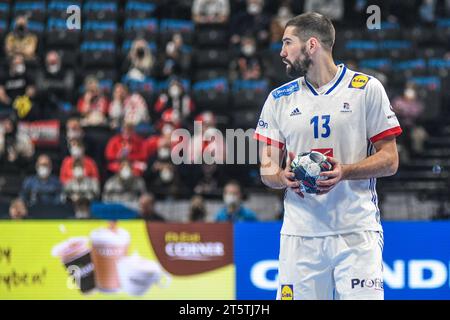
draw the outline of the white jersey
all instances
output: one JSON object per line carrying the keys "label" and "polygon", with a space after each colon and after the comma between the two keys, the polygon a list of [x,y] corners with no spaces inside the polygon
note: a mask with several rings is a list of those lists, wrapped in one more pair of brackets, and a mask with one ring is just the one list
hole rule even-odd
{"label": "white jersey", "polygon": [[[388,136],[398,136],[402,131],[390,104],[388,97],[381,83],[376,78],[349,70],[341,64],[334,79],[319,89],[315,89],[303,76],[272,91],[264,104],[255,134],[256,139],[277,146],[295,154],[315,150],[335,158],[343,164],[352,164],[360,161],[375,152],[373,143]],[[360,180],[347,180],[339,182],[329,193],[322,195],[306,194],[304,199],[288,188],[285,194],[284,205],[285,213],[281,234],[305,236],[323,236],[365,231],[382,231],[377,194],[375,188],[376,178]]]}

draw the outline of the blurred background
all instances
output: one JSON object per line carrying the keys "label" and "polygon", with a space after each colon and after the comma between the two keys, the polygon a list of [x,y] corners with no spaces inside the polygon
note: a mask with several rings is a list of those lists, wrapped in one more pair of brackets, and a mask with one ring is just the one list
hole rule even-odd
{"label": "blurred background", "polygon": [[[192,137],[201,140],[208,128],[216,128],[224,132],[226,128],[254,128],[266,96],[270,91],[288,80],[279,56],[284,25],[289,18],[306,11],[317,11],[330,16],[336,27],[335,60],[353,69],[377,77],[384,85],[405,132],[398,139],[401,166],[396,176],[378,180],[378,193],[383,220],[422,220],[450,218],[449,194],[450,136],[449,104],[450,66],[450,1],[331,1],[219,0],[139,1],[99,0],[73,1],[52,0],[48,1],[0,1],[0,62],[0,214],[5,218],[102,218],[112,215],[117,218],[140,217],[170,221],[215,221],[230,218],[222,212],[224,207],[234,207],[236,220],[279,220],[282,216],[282,194],[268,189],[261,184],[257,165],[173,165],[169,158],[171,147],[170,135],[176,128],[185,128],[193,132],[193,120],[201,121],[205,131]],[[381,29],[368,30],[366,8],[371,4],[379,5],[381,14]],[[70,5],[78,5],[80,15],[75,11],[66,12]]]}

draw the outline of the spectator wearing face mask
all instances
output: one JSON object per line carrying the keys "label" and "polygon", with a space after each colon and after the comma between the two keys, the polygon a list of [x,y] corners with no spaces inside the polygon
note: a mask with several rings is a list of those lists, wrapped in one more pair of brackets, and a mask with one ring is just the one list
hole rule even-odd
{"label": "spectator wearing face mask", "polygon": [[103,94],[100,88],[98,80],[93,76],[88,76],[85,81],[85,92],[82,97],[79,98],[77,105],[77,109],[80,113],[82,117],[82,124],[89,126],[105,125],[107,123],[107,119],[109,104],[107,97]]}
{"label": "spectator wearing face mask", "polygon": [[155,198],[153,194],[149,193],[144,193],[139,199],[139,217],[145,220],[146,221],[161,222],[165,222],[165,218],[155,210]]}
{"label": "spectator wearing face mask", "polygon": [[146,180],[149,188],[157,197],[176,196],[185,191],[184,185],[179,176],[179,166],[174,165],[171,158],[171,152],[174,145],[171,140],[171,136],[174,129],[173,125],[168,123],[164,125],[162,134],[158,137],[154,137],[151,142],[152,142],[151,151],[150,151],[150,141],[146,141],[147,153],[149,154],[149,158],[147,162],[147,169],[144,174]]}
{"label": "spectator wearing face mask", "polygon": [[192,17],[193,21],[197,24],[222,24],[227,22],[229,17],[230,11],[230,6],[228,0],[194,0],[192,7]]}
{"label": "spectator wearing face mask", "polygon": [[240,45],[240,50],[238,56],[231,62],[230,67],[230,78],[233,80],[257,80],[262,78],[262,62],[261,58],[257,52],[256,40],[252,35],[247,35],[242,38]]}
{"label": "spectator wearing face mask", "polygon": [[100,179],[98,168],[94,160],[85,154],[84,146],[81,140],[77,139],[71,139],[69,143],[70,156],[65,157],[63,160],[60,171],[60,180],[63,185],[65,185],[74,178],[74,165],[76,162],[80,164],[82,171],[83,176],[88,177],[98,182]]}
{"label": "spectator wearing face mask", "polygon": [[270,41],[272,44],[276,44],[281,43],[284,32],[285,26],[288,21],[289,20],[294,17],[294,15],[291,10],[290,1],[284,1],[278,9],[277,14],[272,18],[270,26]]}
{"label": "spectator wearing face mask", "polygon": [[141,177],[134,175],[129,161],[124,160],[120,162],[120,167],[117,173],[106,181],[103,193],[103,202],[110,203],[120,203],[136,209],[140,196],[146,192],[145,180]]}
{"label": "spectator wearing face mask", "polygon": [[[160,133],[151,136],[145,139],[144,141],[145,159],[150,160],[155,159],[155,155],[160,154],[162,158],[169,158],[173,147],[174,143],[172,143],[171,138],[172,134],[176,128],[172,122],[167,122],[159,125],[162,127],[159,129]],[[150,162],[150,167],[153,162]],[[147,164],[147,169],[149,166]]]}
{"label": "spectator wearing face mask", "polygon": [[254,34],[258,43],[263,45],[269,41],[270,16],[264,12],[264,0],[246,0],[246,11],[236,13],[230,24],[231,30],[231,43],[238,46],[241,41],[241,35],[248,33]]}
{"label": "spectator wearing face mask", "polygon": [[17,128],[17,120],[15,117],[11,117],[4,120],[2,125],[0,128],[0,163],[1,171],[10,173],[15,172],[19,173],[27,169],[30,163],[35,150],[32,142],[29,136],[26,134],[19,132]]}
{"label": "spectator wearing face mask", "polygon": [[169,82],[168,91],[161,93],[156,102],[154,106],[154,112],[158,115],[162,115],[166,111],[171,110],[179,120],[180,122],[184,122],[191,114],[195,110],[195,106],[193,100],[189,94],[185,91],[183,86],[181,82],[175,79],[174,79]]}
{"label": "spectator wearing face mask", "polygon": [[74,72],[71,70],[66,68],[62,68],[62,63],[60,55],[57,51],[50,51],[46,54],[45,61],[45,66],[38,74],[36,83],[37,87],[37,95],[43,110],[42,114],[48,118],[55,118],[55,114],[61,110],[65,110],[72,100],[72,96],[74,89]]}
{"label": "spectator wearing face mask", "polygon": [[135,133],[133,124],[126,121],[121,130],[121,133],[114,135],[108,142],[105,151],[105,157],[108,162],[107,167],[109,171],[115,173],[119,171],[121,161],[125,159],[129,161],[134,175],[140,176],[146,168],[146,155],[144,145],[144,140],[139,135]]}
{"label": "spectator wearing face mask", "polygon": [[425,110],[423,102],[417,95],[416,87],[411,83],[407,83],[404,90],[403,94],[393,99],[392,104],[393,110],[397,116],[401,125],[404,130],[403,138],[399,136],[399,142],[407,148],[407,152],[413,152],[419,154],[423,152],[425,142],[428,137],[428,134],[422,125],[419,124],[420,117]]}
{"label": "spectator wearing face mask", "polygon": [[26,65],[23,56],[18,54],[13,56],[10,63],[8,72],[0,77],[0,111],[3,113],[15,113],[21,119],[34,120],[40,118],[40,111],[34,103],[34,99],[36,92],[33,79],[27,71]]}
{"label": "spectator wearing face mask", "polygon": [[217,222],[222,222],[249,221],[257,221],[256,213],[242,205],[242,196],[240,184],[236,181],[231,181],[226,184],[224,188],[223,198],[224,202],[224,207],[217,212],[215,220]]}
{"label": "spectator wearing face mask", "polygon": [[316,12],[326,16],[330,19],[335,22],[341,21],[344,15],[344,0],[305,0],[304,7],[304,12]]}
{"label": "spectator wearing face mask", "polygon": [[48,155],[43,154],[38,157],[36,164],[36,175],[31,176],[26,178],[22,186],[22,189],[20,193],[20,198],[25,202],[27,206],[38,204],[51,205],[62,204],[62,186],[57,176],[52,174],[52,162]]}
{"label": "spectator wearing face mask", "polygon": [[82,159],[78,158],[70,164],[72,164],[71,170],[72,174],[71,178],[67,182],[64,187],[64,195],[73,205],[76,218],[89,218],[90,214],[90,203],[94,200],[99,197],[100,191],[98,179],[90,177],[85,174],[86,169]]}
{"label": "spectator wearing face mask", "polygon": [[110,124],[112,128],[118,128],[123,122],[127,122],[131,123],[135,126],[142,125],[149,125],[150,118],[148,112],[148,107],[142,96],[138,93],[130,93],[125,85],[118,82],[114,87],[113,94],[113,99],[110,106],[109,112]]}
{"label": "spectator wearing face mask", "polygon": [[31,61],[36,59],[36,53],[38,45],[38,39],[36,35],[28,30],[28,19],[24,16],[18,16],[15,21],[14,30],[9,33],[6,37],[5,42],[5,52],[8,58],[11,58],[15,55],[19,54],[23,56],[26,61]]}
{"label": "spectator wearing face mask", "polygon": [[124,64],[122,68],[124,72],[126,72],[128,78],[139,81],[141,81],[148,77],[152,76],[155,62],[155,60],[152,52],[147,41],[143,39],[136,39],[133,43]]}

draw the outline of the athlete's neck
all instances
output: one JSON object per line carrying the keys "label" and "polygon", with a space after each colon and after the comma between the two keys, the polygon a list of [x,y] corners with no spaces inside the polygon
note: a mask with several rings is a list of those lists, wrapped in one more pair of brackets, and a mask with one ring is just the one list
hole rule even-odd
{"label": "athlete's neck", "polygon": [[320,61],[314,62],[311,66],[306,75],[306,80],[316,88],[319,88],[328,83],[335,77],[337,73],[339,68],[335,64],[331,56],[329,56]]}

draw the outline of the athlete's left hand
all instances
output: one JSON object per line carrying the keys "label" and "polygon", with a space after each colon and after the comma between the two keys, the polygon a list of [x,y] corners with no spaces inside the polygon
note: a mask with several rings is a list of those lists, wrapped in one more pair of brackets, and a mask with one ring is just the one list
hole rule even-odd
{"label": "athlete's left hand", "polygon": [[327,159],[332,165],[332,171],[320,172],[320,176],[327,178],[326,180],[319,180],[315,183],[318,187],[319,192],[317,193],[318,195],[325,194],[332,190],[343,178],[343,168],[337,159],[331,157],[327,157]]}

